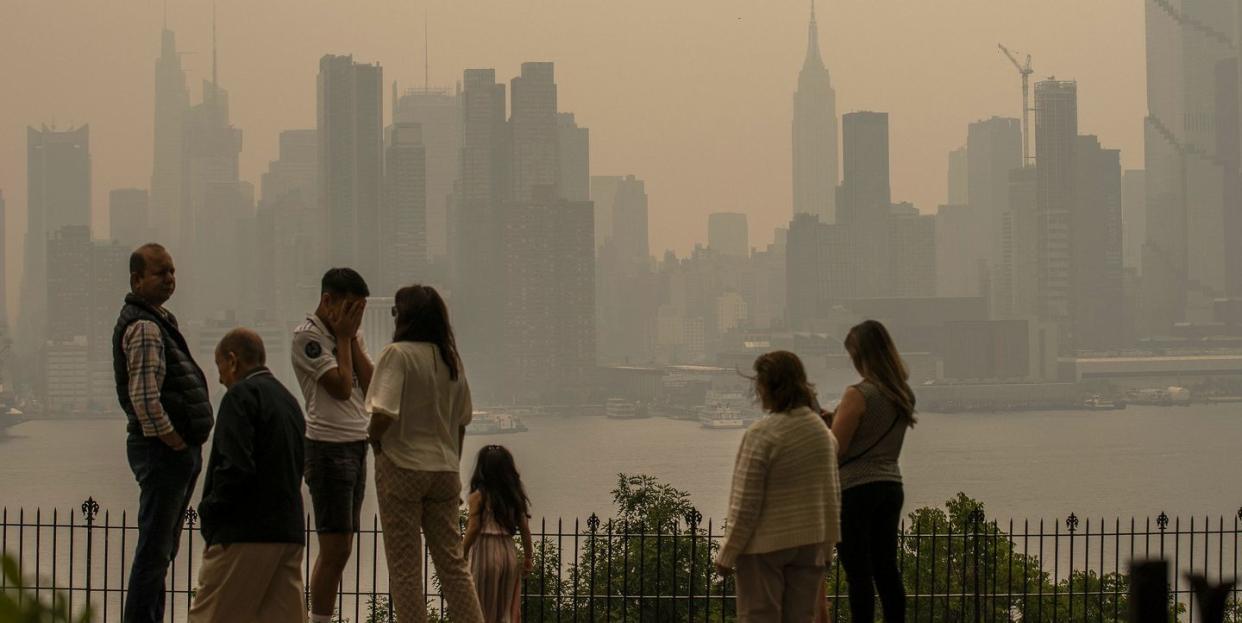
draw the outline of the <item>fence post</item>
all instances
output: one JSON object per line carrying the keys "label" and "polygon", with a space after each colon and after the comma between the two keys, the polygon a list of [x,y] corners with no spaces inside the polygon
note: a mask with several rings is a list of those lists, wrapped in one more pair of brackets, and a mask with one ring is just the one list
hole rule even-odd
{"label": "fence post", "polygon": [[[186,587],[185,592],[187,613],[192,605],[194,597],[195,585],[195,580],[193,572],[194,540],[195,528],[199,520],[199,514],[192,504],[186,508],[184,515],[185,526],[184,530],[187,536],[186,559]],[[170,602],[169,605],[173,620],[177,620],[175,615],[176,605],[175,562],[169,565],[174,569]]]}
{"label": "fence post", "polygon": [[[599,549],[598,536],[598,531],[601,523],[597,513],[592,513],[588,519],[587,524],[590,535],[589,543],[590,551],[590,576],[588,584],[588,612],[590,621],[595,621],[595,596],[596,566],[596,557]],[[609,560],[604,564],[611,564]]]}
{"label": "fence post", "polygon": [[93,551],[93,525],[100,508],[99,504],[91,496],[81,504],[80,509],[86,524],[86,561],[85,570],[86,578],[85,591],[87,608],[90,609],[92,586]]}
{"label": "fence post", "polygon": [[[1065,521],[1069,536],[1069,568],[1067,576],[1068,620],[1072,621],[1074,613],[1073,590],[1074,583],[1073,579],[1075,556],[1074,541],[1074,537],[1079,524],[1079,520],[1075,514],[1071,513]],[[1087,613],[1084,606],[1084,618]]]}
{"label": "fence post", "polygon": [[979,566],[979,529],[986,517],[982,507],[977,506],[969,512],[968,519],[971,527],[973,556],[972,565],[973,569],[972,594],[973,619],[975,623],[981,623],[980,595],[979,584],[980,571]]}
{"label": "fence post", "polygon": [[691,507],[687,512],[684,518],[687,524],[690,535],[690,559],[687,596],[688,604],[688,621],[692,622],[695,620],[694,613],[695,586],[697,554],[696,539],[698,526],[701,521],[702,517],[701,513],[695,508]]}

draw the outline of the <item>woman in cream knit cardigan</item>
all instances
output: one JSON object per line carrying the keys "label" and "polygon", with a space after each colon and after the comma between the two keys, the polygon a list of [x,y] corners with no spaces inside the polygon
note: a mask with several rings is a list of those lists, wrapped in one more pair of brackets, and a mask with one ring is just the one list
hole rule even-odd
{"label": "woman in cream knit cardigan", "polygon": [[840,501],[836,443],[814,406],[817,402],[801,361],[791,352],[779,351],[759,356],[754,365],[754,390],[767,416],[750,427],[744,437],[736,459],[729,506],[727,533],[715,564],[721,575],[737,574],[737,619],[742,623],[805,623],[814,619],[818,589],[840,533]]}

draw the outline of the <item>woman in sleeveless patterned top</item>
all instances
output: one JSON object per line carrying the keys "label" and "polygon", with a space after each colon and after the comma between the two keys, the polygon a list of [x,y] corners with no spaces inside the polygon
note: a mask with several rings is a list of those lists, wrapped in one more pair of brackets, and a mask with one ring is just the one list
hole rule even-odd
{"label": "woman in sleeveless patterned top", "polygon": [[[511,453],[500,445],[489,445],[480,450],[470,485],[469,516],[463,542],[486,623],[519,623],[521,610],[520,578],[529,573],[532,567],[531,551],[532,546],[528,520],[529,503]],[[513,536],[521,533],[523,553],[520,565]]]}
{"label": "woman in sleeveless patterned top", "polygon": [[[898,461],[907,429],[914,425],[915,397],[908,383],[908,372],[888,332],[880,322],[868,320],[852,328],[845,340],[845,347],[863,381],[845,389],[840,405],[831,416],[831,429],[838,442],[840,483],[842,492],[842,537],[838,552],[849,583],[849,602],[852,621],[874,621],[875,593],[879,592],[885,623],[897,623],[905,620],[905,592],[897,561],[897,533],[904,501],[901,473]],[[826,602],[821,601],[821,621],[826,618]]]}

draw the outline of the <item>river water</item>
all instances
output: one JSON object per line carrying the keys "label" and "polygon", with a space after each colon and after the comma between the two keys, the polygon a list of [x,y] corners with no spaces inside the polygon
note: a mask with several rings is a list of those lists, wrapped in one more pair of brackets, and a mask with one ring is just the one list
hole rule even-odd
{"label": "river water", "polygon": [[[1237,405],[1198,405],[1184,408],[1131,407],[1123,411],[925,414],[908,437],[902,464],[906,479],[907,509],[940,504],[960,491],[984,502],[989,515],[1001,519],[1060,519],[1074,512],[1080,517],[1149,517],[1165,512],[1172,516],[1233,516],[1242,504],[1242,409]],[[705,518],[724,518],[732,464],[742,430],[704,430],[697,423],[656,418],[622,421],[595,417],[529,417],[527,433],[468,437],[464,470],[468,472],[478,447],[491,442],[507,445],[515,454],[532,501],[534,518],[585,518],[594,512],[605,518],[611,511],[610,493],[620,473],[649,474],[686,491]],[[123,420],[117,419],[27,421],[0,434],[0,504],[8,508],[74,509],[89,495],[113,513],[136,509],[137,489],[125,460]],[[375,512],[374,491],[368,491],[365,515]]]}

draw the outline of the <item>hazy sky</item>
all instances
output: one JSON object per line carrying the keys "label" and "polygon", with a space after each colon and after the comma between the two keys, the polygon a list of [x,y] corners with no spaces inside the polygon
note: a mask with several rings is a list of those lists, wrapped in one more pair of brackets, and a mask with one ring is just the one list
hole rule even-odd
{"label": "hazy sky", "polygon": [[[494,67],[506,84],[525,60],[555,61],[561,111],[576,112],[578,123],[591,129],[592,174],[636,174],[648,182],[653,252],[671,247],[683,252],[706,237],[706,214],[716,211],[743,211],[751,216],[752,245],[763,245],[790,216],[790,102],[806,47],[807,2],[778,0],[428,0],[218,0],[220,81],[230,92],[233,122],[244,131],[243,177],[254,182],[275,155],[279,130],[314,127],[316,64],[323,53],[353,53],[358,61],[382,63],[387,84],[422,85],[424,15],[431,20],[431,84],[450,86],[466,67]],[[1106,147],[1121,148],[1123,167],[1141,167],[1145,85],[1143,1],[1128,0],[819,0],[820,40],[837,92],[838,113],[866,109],[890,112],[893,195],[931,213],[946,195],[946,152],[964,143],[967,122],[994,115],[1019,116],[1018,74],[996,48],[998,42],[1033,55],[1036,76],[1079,80],[1079,132],[1098,134]],[[96,229],[105,232],[107,192],[117,187],[149,187],[152,151],[153,68],[159,45],[161,2],[152,0],[0,0],[0,186],[8,201],[9,292],[15,295],[25,219],[25,126],[45,123],[91,123]],[[210,1],[169,0],[169,25],[177,33],[195,102],[210,68]]]}

